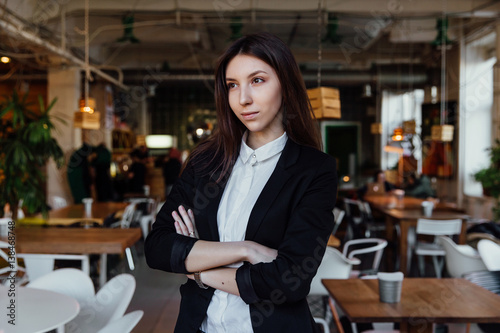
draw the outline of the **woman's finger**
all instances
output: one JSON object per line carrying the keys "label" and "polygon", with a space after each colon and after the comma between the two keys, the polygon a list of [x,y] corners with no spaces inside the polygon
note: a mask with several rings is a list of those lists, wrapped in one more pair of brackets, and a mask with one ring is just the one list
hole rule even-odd
{"label": "woman's finger", "polygon": [[176,231],[177,234],[182,234],[182,230],[180,229],[179,224],[176,220],[174,223],[174,224]]}
{"label": "woman's finger", "polygon": [[195,227],[191,219],[191,218],[183,206],[181,206],[183,205],[179,206],[179,212],[188,230],[188,235],[192,237],[195,237]]}
{"label": "woman's finger", "polygon": [[189,234],[188,228],[186,226],[182,220],[182,219],[176,211],[172,212],[173,219],[177,222],[177,223],[181,231],[180,234],[188,236]]}
{"label": "woman's finger", "polygon": [[196,227],[194,223],[194,215],[191,219],[192,214],[190,215],[183,206],[179,206],[179,213],[180,213],[185,224],[188,230],[188,236],[196,238],[198,238],[196,230]]}
{"label": "woman's finger", "polygon": [[188,214],[193,224],[193,228],[194,234],[196,238],[200,238],[199,237],[196,226],[195,221],[195,219],[193,211],[190,209],[188,209]]}

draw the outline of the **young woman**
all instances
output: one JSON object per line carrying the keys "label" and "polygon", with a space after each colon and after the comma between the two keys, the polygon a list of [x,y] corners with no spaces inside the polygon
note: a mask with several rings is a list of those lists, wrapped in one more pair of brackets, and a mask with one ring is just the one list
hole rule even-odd
{"label": "young woman", "polygon": [[188,160],[180,178],[160,212],[145,245],[146,257],[150,267],[171,272],[188,274],[189,280],[181,288],[181,304],[175,332],[204,332],[208,333],[231,332],[317,332],[306,301],[311,281],[323,256],[328,238],[334,226],[333,208],[336,198],[337,177],[335,159],[320,151],[321,141],[300,72],[289,48],[276,36],[266,33],[244,36],[232,44],[219,59],[215,76],[215,94],[218,117],[218,131],[194,150]]}

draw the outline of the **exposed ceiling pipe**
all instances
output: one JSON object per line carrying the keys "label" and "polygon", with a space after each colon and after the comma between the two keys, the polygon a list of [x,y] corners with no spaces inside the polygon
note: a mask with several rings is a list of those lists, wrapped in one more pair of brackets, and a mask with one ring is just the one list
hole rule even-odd
{"label": "exposed ceiling pipe", "polygon": [[[13,38],[22,40],[30,44],[44,49],[53,54],[61,57],[81,67],[82,69],[85,68],[85,62],[82,60],[76,57],[67,51],[47,41],[40,38],[40,37],[33,33],[24,29],[24,26],[21,22],[11,15],[9,15],[9,19],[17,23],[17,26],[6,21],[2,18],[0,21],[0,26],[4,32]],[[124,90],[128,91],[130,88],[106,73],[93,66],[90,66],[90,70],[97,75],[119,87]]]}
{"label": "exposed ceiling pipe", "polygon": [[[379,84],[383,87],[395,87],[399,86],[403,88],[410,87],[420,87],[431,82],[431,73],[427,73],[423,68],[414,69],[411,74],[403,70],[398,73],[392,70],[382,68],[379,73],[373,70],[363,71],[348,71],[326,72],[322,73],[322,82],[328,85],[340,85],[349,86],[360,85],[368,83]],[[142,74],[120,73],[124,77],[124,81],[128,82],[129,86],[133,86],[134,84],[149,85],[149,83],[156,85],[171,82],[202,82],[213,81],[215,77],[211,74],[179,74],[157,73],[146,73]],[[41,80],[46,80],[46,74],[20,74],[11,76],[10,79]],[[317,75],[312,73],[306,73],[302,75],[306,83],[312,83],[317,82]]]}
{"label": "exposed ceiling pipe", "polygon": [[[379,80],[381,85],[394,86],[399,85],[404,86],[412,84],[417,86],[426,84],[430,76],[422,69],[419,70],[414,70],[411,74],[407,73],[399,73],[387,70],[381,70],[380,74],[375,71],[349,71],[327,72],[322,72],[322,81],[327,84],[350,85],[357,85],[369,83],[377,83]],[[215,77],[211,74],[173,74],[165,73],[143,74],[130,74],[124,73],[124,80],[130,84],[134,82],[145,82],[153,79],[156,84],[160,84],[164,82],[181,81],[213,81]],[[303,75],[304,80],[308,83],[317,81],[317,74],[307,73]]]}

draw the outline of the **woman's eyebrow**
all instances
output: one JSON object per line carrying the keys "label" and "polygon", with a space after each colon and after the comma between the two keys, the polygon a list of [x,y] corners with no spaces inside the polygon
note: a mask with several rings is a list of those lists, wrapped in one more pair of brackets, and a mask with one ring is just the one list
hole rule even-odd
{"label": "woman's eyebrow", "polygon": [[[253,72],[248,75],[247,78],[249,78],[260,73],[269,74],[266,71],[262,70],[257,70]],[[226,77],[226,81],[236,81],[238,80],[228,77]]]}
{"label": "woman's eyebrow", "polygon": [[249,78],[257,74],[262,73],[266,74],[268,73],[263,70],[257,70],[253,72],[248,75],[248,79]]}

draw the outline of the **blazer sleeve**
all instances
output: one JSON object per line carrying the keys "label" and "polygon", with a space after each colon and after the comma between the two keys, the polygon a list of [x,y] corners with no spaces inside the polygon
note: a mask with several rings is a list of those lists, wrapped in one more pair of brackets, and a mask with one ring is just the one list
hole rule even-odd
{"label": "blazer sleeve", "polygon": [[195,187],[195,175],[192,167],[188,164],[179,179],[174,185],[165,203],[159,212],[151,231],[145,241],[145,255],[148,265],[152,268],[177,273],[189,273],[185,267],[185,260],[197,239],[182,235],[177,234],[174,225],[174,220],[171,214],[174,210],[178,210],[179,205],[183,205],[187,209],[192,207],[192,201],[194,197]]}
{"label": "blazer sleeve", "polygon": [[287,207],[292,210],[283,239],[278,249],[278,257],[272,262],[253,265],[247,262],[236,271],[236,280],[242,299],[248,304],[264,301],[269,301],[279,304],[287,302],[295,302],[304,298],[308,295],[311,282],[323,257],[327,244],[328,238],[332,231],[334,223],[333,209],[336,201],[337,181],[336,162],[332,157],[325,155],[324,161],[318,161],[316,172],[309,170],[314,174],[295,207]]}

